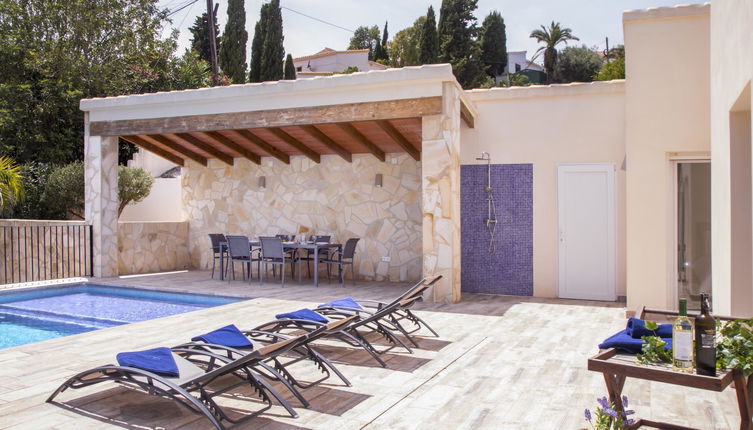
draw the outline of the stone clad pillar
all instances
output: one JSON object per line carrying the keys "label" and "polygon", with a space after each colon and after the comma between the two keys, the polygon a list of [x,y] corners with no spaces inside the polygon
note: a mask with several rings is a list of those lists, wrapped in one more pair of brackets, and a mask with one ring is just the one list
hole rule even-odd
{"label": "stone clad pillar", "polygon": [[118,209],[119,203],[117,185],[118,137],[109,136],[90,136],[87,117],[85,128],[85,220],[93,226],[93,277],[110,277],[118,275]]}
{"label": "stone clad pillar", "polygon": [[431,296],[434,302],[453,303],[460,301],[460,264],[461,260],[460,243],[460,109],[459,90],[454,83],[443,83],[443,114],[422,117],[422,152],[421,156],[423,235],[423,276],[442,275],[443,277],[434,287]]}

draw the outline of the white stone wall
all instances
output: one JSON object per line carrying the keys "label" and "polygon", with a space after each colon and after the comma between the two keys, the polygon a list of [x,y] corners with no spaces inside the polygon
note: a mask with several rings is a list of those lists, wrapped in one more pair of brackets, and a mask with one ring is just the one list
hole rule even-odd
{"label": "white stone wall", "polygon": [[189,265],[188,238],[188,222],[119,222],[118,226],[119,270],[120,275],[151,273],[188,269]]}
{"label": "white stone wall", "polygon": [[[321,165],[301,156],[292,157],[290,166],[271,158],[264,158],[260,167],[245,159],[235,159],[234,167],[211,159],[207,168],[189,161],[183,172],[183,200],[189,224],[189,244],[191,267],[208,268],[211,264],[208,233],[242,234],[250,237],[279,234],[331,234],[334,241],[343,243],[350,237],[361,237],[356,254],[357,277],[361,279],[399,281],[420,279],[422,262],[420,191],[421,165],[406,154],[387,154],[387,161],[383,163],[371,155],[354,155],[352,164],[334,155],[322,156]],[[383,175],[383,187],[375,187],[375,176],[378,172]],[[259,186],[259,176],[266,176],[266,189]],[[382,261],[382,257],[389,257],[389,262]]]}

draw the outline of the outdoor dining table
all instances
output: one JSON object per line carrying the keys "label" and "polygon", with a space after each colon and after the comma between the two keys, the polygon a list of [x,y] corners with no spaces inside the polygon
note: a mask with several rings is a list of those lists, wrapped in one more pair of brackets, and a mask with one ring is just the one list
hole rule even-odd
{"label": "outdoor dining table", "polygon": [[[319,250],[324,249],[330,249],[334,248],[341,252],[342,248],[342,244],[337,243],[319,242],[306,242],[302,243],[296,242],[283,242],[283,248],[287,250],[293,249],[296,250],[300,249],[313,250],[314,272],[314,283],[317,288],[319,286],[318,273],[318,267],[320,255]],[[220,242],[220,267],[224,269],[224,259],[225,249],[227,246],[227,242]],[[298,259],[298,279],[300,283],[302,278],[301,259]],[[258,241],[249,241],[249,245],[251,249],[260,247],[261,243]],[[220,280],[224,280],[224,270],[220,269]]]}

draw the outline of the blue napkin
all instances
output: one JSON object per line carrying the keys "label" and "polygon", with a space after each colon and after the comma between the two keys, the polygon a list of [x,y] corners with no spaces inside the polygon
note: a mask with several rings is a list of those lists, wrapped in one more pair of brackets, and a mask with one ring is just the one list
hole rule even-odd
{"label": "blue napkin", "polygon": [[161,347],[148,350],[131,352],[125,352],[117,354],[116,358],[120,366],[133,367],[151,372],[159,375],[171,377],[179,377],[179,371],[177,365],[170,349],[165,347]]}
{"label": "blue napkin", "polygon": [[350,297],[344,298],[328,302],[321,305],[318,307],[339,307],[352,308],[362,310],[363,308],[355,301]]}
{"label": "blue napkin", "polygon": [[[639,338],[633,338],[629,333],[627,328],[611,336],[605,340],[599,346],[600,349],[616,348],[629,353],[636,354],[641,352],[643,341]],[[667,350],[671,348],[672,340],[671,338],[663,338],[661,339],[668,344],[665,347]]]}
{"label": "blue napkin", "polygon": [[327,323],[328,319],[321,315],[309,309],[305,308],[293,312],[278,314],[276,316],[277,319],[300,319],[313,321],[323,323]]}
{"label": "blue napkin", "polygon": [[672,338],[672,324],[660,324],[658,329],[654,332],[645,328],[645,321],[637,318],[631,318],[628,320],[627,327],[628,333],[634,338],[639,339],[645,336],[654,336]]}
{"label": "blue napkin", "polygon": [[192,338],[191,341],[202,341],[207,343],[236,348],[254,347],[252,343],[235,325],[232,324],[216,330]]}

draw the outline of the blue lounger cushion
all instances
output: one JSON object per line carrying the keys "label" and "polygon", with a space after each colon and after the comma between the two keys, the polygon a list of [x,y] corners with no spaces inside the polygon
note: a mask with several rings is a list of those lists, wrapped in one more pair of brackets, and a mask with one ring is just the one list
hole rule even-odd
{"label": "blue lounger cushion", "polygon": [[201,341],[212,344],[235,348],[244,348],[253,347],[252,342],[234,325],[232,324],[216,330],[192,338],[191,341]]}
{"label": "blue lounger cushion", "polygon": [[323,323],[327,323],[328,319],[321,315],[307,308],[305,308],[293,312],[278,314],[276,316],[277,319],[299,319],[306,320]]}
{"label": "blue lounger cushion", "polygon": [[125,352],[117,354],[116,359],[120,366],[132,367],[151,372],[159,375],[171,377],[179,377],[179,371],[177,365],[170,349],[165,347],[154,348],[154,349],[130,352]]}
{"label": "blue lounger cushion", "polygon": [[629,318],[627,325],[628,333],[634,338],[639,339],[645,336],[656,336],[664,338],[672,338],[672,324],[660,324],[658,329],[654,332],[645,328],[645,320],[634,318]]}
{"label": "blue lounger cushion", "polygon": [[350,297],[344,298],[328,302],[321,305],[318,307],[341,307],[355,309],[363,310],[363,307]]}
{"label": "blue lounger cushion", "polygon": [[[642,339],[638,339],[634,338],[628,333],[628,329],[625,329],[611,336],[602,342],[599,346],[600,349],[616,348],[629,353],[636,354],[641,352],[643,343]],[[662,338],[663,341],[667,343],[665,349],[671,348],[672,340],[671,338]]]}

